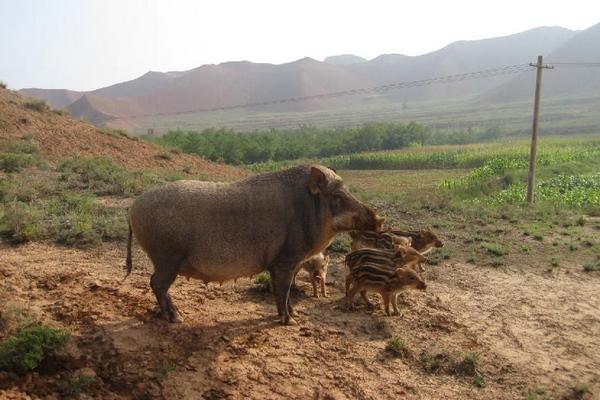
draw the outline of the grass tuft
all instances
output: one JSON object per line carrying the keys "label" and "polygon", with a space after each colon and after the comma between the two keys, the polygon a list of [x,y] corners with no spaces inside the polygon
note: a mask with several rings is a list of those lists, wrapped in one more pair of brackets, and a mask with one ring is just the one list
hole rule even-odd
{"label": "grass tuft", "polygon": [[407,354],[407,350],[406,343],[401,337],[394,335],[388,339],[386,343],[385,350],[393,356],[396,357],[401,357]]}

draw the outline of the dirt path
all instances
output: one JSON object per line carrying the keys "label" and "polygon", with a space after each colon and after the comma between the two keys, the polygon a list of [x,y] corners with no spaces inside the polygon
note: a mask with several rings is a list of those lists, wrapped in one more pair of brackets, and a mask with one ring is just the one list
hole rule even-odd
{"label": "dirt path", "polygon": [[[571,272],[568,267],[553,275],[452,264],[432,267],[426,273],[428,291],[403,294],[402,317],[386,317],[381,310],[362,308],[349,313],[341,307],[343,272],[338,256],[328,278],[331,298],[312,299],[310,285],[299,276],[300,291],[293,296],[300,314],[298,327],[278,326],[271,296],[246,279],[221,286],[178,279],[171,293],[186,321],[172,326],[159,320],[154,313],[155,301],[148,285],[150,266],[146,257],[137,250],[134,259],[134,274],[122,284],[123,246],[106,246],[89,252],[48,245],[32,244],[20,247],[0,247],[0,292],[9,300],[6,307],[26,307],[44,321],[66,327],[76,338],[60,368],[51,374],[35,377],[29,382],[15,381],[6,386],[35,395],[65,395],[59,384],[81,368],[91,368],[97,377],[87,391],[94,398],[302,398],[331,399],[431,398],[460,399],[471,398],[524,399],[529,389],[544,388],[551,398],[568,398],[574,385],[588,382],[596,393],[600,377],[600,299],[598,295],[599,275]],[[458,373],[456,367],[468,352],[478,353],[486,387],[478,389],[472,376]],[[385,349],[387,338],[398,334],[406,343],[404,355],[395,359]]]}

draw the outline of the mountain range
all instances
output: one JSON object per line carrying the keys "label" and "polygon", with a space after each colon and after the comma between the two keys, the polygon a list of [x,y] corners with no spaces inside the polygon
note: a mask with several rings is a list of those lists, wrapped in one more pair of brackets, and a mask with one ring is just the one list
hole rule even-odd
{"label": "mountain range", "polygon": [[[510,65],[521,65],[534,61],[538,54],[544,55],[549,62],[600,61],[600,23],[582,31],[574,31],[559,27],[540,27],[516,34],[488,39],[454,42],[436,51],[418,56],[408,56],[400,54],[385,54],[369,60],[350,54],[328,57],[323,61],[306,58],[278,65],[244,61],[205,65],[188,71],[172,72],[149,72],[133,80],[87,92],[80,92],[63,89],[24,89],[19,92],[27,96],[43,98],[56,108],[66,108],[73,116],[85,118],[97,124],[110,124],[116,121],[127,121],[135,128],[135,116],[168,116],[193,110],[210,109],[308,96],[477,71]],[[247,108],[248,112],[300,112],[331,109],[358,103],[373,106],[407,101],[455,99],[475,99],[479,102],[493,103],[519,100],[531,95],[531,72],[437,85],[424,86],[359,96],[324,98]],[[598,92],[600,86],[600,68],[579,68],[560,64],[545,82],[544,94],[556,96]]]}

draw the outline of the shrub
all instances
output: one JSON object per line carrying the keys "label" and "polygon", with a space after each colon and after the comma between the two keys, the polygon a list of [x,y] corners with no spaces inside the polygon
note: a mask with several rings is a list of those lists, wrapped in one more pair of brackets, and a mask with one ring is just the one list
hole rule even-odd
{"label": "shrub", "polygon": [[41,112],[48,111],[50,108],[46,102],[45,100],[39,99],[28,99],[30,100],[26,100],[23,104],[25,108],[39,112]]}
{"label": "shrub", "polygon": [[5,236],[17,243],[21,243],[41,238],[44,234],[42,223],[43,211],[38,205],[15,201],[5,206],[4,214],[0,220],[0,232]]}
{"label": "shrub", "polygon": [[36,369],[42,361],[50,356],[63,345],[68,341],[69,335],[64,331],[40,325],[35,325],[22,329],[18,335],[7,339],[0,344],[0,370],[11,371],[19,374],[23,374]]}
{"label": "shrub", "polygon": [[399,357],[405,355],[407,351],[406,344],[402,338],[398,336],[392,336],[387,340],[385,350],[390,353],[395,357]]}
{"label": "shrub", "polygon": [[24,154],[6,153],[4,154],[0,154],[0,170],[9,173],[18,172],[25,168],[30,166],[34,164],[36,160],[31,154]]}
{"label": "shrub", "polygon": [[5,89],[7,88],[7,86],[5,82],[1,81],[0,82],[0,88]]}
{"label": "shrub", "polygon": [[492,255],[495,256],[502,256],[506,254],[506,252],[502,246],[496,243],[483,243],[482,246],[485,249]]}
{"label": "shrub", "polygon": [[436,373],[442,370],[446,366],[449,361],[448,355],[443,353],[431,354],[427,352],[423,352],[420,357],[424,370],[429,373]]}
{"label": "shrub", "polygon": [[58,115],[63,116],[69,116],[70,114],[70,112],[66,109],[53,109],[52,112]]}
{"label": "shrub", "polygon": [[584,263],[583,266],[584,271],[588,272],[599,271],[600,271],[600,261],[596,260],[598,261],[592,261]]}

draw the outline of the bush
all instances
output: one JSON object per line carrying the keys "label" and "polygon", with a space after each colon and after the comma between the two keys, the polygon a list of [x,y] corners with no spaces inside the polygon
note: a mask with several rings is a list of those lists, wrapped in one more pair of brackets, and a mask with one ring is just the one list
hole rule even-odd
{"label": "bush", "polygon": [[6,205],[4,213],[0,221],[0,232],[5,236],[17,243],[21,243],[42,238],[44,234],[43,224],[42,224],[44,213],[40,207],[34,204],[30,204],[19,201],[15,201]]}
{"label": "bush", "polygon": [[0,82],[0,88],[5,89],[7,88],[7,86],[5,82],[1,81]]}
{"label": "bush", "polygon": [[23,104],[25,108],[39,112],[41,112],[48,111],[50,108],[46,102],[45,100],[39,99],[28,99],[30,100],[26,100]]}
{"label": "bush", "polygon": [[7,153],[3,154],[0,154],[0,170],[9,173],[18,172],[25,168],[35,164],[35,158],[30,154],[24,154]]}
{"label": "bush", "polygon": [[63,116],[70,116],[70,112],[66,109],[53,109],[52,112],[58,115]]}
{"label": "bush", "polygon": [[67,342],[69,335],[64,331],[40,325],[35,325],[22,329],[19,334],[4,341],[0,345],[0,370],[10,371],[21,374],[34,370],[47,358]]}

